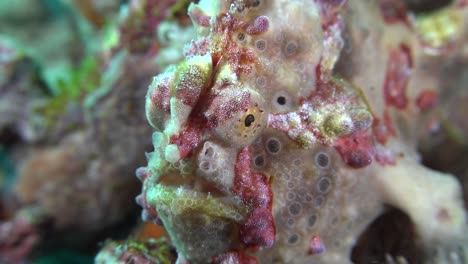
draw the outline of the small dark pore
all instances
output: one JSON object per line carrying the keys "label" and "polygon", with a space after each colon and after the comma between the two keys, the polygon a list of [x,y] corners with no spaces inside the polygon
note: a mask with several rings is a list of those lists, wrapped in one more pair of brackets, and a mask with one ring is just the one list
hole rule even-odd
{"label": "small dark pore", "polygon": [[267,149],[269,152],[274,154],[279,152],[281,147],[281,143],[275,138],[271,138],[273,139],[268,140],[267,145]]}
{"label": "small dark pore", "polygon": [[259,155],[255,157],[254,161],[254,165],[258,167],[262,167],[264,165],[265,161],[263,155]]}
{"label": "small dark pore", "polygon": [[329,164],[329,158],[327,154],[323,153],[318,153],[316,157],[316,164],[321,168],[326,168]]}
{"label": "small dark pore", "polygon": [[309,216],[308,221],[308,225],[310,228],[314,227],[315,224],[317,220],[317,215],[315,214],[313,214]]}
{"label": "small dark pore", "polygon": [[298,215],[300,214],[302,209],[300,204],[298,203],[294,203],[289,206],[289,210],[290,214],[294,215]]}
{"label": "small dark pore", "polygon": [[331,187],[331,183],[329,179],[325,177],[323,177],[319,180],[318,184],[318,188],[321,193],[326,193],[330,191]]}
{"label": "small dark pore", "polygon": [[257,40],[255,44],[257,49],[261,51],[262,51],[266,49],[266,42],[263,40]]}
{"label": "small dark pore", "polygon": [[277,103],[281,105],[285,105],[286,103],[286,98],[283,96],[279,96],[277,99]]}
{"label": "small dark pore", "polygon": [[288,241],[289,244],[296,244],[298,242],[299,238],[297,234],[293,234],[289,236]]}
{"label": "small dark pore", "polygon": [[209,148],[206,148],[204,155],[211,158],[214,156],[214,149],[211,147],[207,147]]}
{"label": "small dark pore", "polygon": [[294,41],[290,41],[292,42],[287,43],[285,48],[285,52],[287,56],[293,55],[297,53],[298,49],[298,46],[296,42]]}

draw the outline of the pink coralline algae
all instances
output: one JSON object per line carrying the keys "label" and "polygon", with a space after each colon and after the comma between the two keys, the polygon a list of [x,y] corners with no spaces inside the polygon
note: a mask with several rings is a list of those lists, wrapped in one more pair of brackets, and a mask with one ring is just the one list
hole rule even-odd
{"label": "pink coralline algae", "polygon": [[[144,187],[136,201],[143,207],[142,218],[164,225],[177,250],[179,263],[351,263],[351,252],[363,230],[390,207],[399,209],[410,218],[424,253],[421,262],[436,263],[444,257],[428,254],[434,250],[464,249],[453,256],[467,259],[466,215],[461,196],[460,184],[451,175],[431,170],[421,165],[416,149],[417,141],[431,131],[420,131],[423,123],[442,98],[443,86],[438,80],[443,71],[428,64],[437,58],[443,60],[445,56],[467,56],[462,44],[467,35],[459,24],[453,23],[454,32],[437,32],[437,16],[455,16],[454,21],[467,24],[468,11],[455,4],[446,7],[448,13],[434,15],[431,21],[428,17],[411,19],[404,3],[399,1],[322,1],[204,0],[191,4],[188,11],[198,36],[184,48],[185,59],[177,65],[171,65],[153,79],[146,96],[146,116],[153,129],[154,152],[147,153],[148,165],[136,172]],[[360,255],[353,254],[354,261],[359,262]]]}

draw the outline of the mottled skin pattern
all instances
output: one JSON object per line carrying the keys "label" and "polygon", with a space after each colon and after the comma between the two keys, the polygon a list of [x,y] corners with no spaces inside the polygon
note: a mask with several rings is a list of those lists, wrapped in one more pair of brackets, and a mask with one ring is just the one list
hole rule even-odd
{"label": "mottled skin pattern", "polygon": [[135,263],[154,264],[152,263],[165,264],[174,263],[177,258],[177,255],[174,248],[163,238],[159,239],[150,239],[144,242],[131,240],[121,241],[107,241],[100,253],[95,260],[95,264],[116,263]]}
{"label": "mottled skin pattern", "polygon": [[[164,225],[178,251],[180,263],[350,263],[351,250],[361,232],[390,205],[406,213],[414,224],[421,243],[428,251],[438,247],[448,251],[457,246],[468,247],[461,234],[467,229],[459,184],[452,176],[427,169],[420,164],[415,144],[421,136],[430,132],[425,127],[426,115],[438,100],[440,73],[436,66],[427,71],[426,65],[439,56],[454,56],[462,53],[463,29],[467,15],[462,3],[456,2],[449,8],[448,18],[454,21],[454,31],[429,34],[433,28],[421,28],[420,20],[412,20],[397,1],[212,1],[207,0],[190,6],[189,12],[199,36],[185,47],[185,61],[168,68],[154,79],[149,88],[146,100],[146,113],[149,122],[156,131],[153,135],[154,152],[148,154],[148,166],[137,171],[137,176],[143,183],[142,194],[135,199],[143,208],[142,217]],[[455,256],[462,261],[467,256],[462,254]]]}

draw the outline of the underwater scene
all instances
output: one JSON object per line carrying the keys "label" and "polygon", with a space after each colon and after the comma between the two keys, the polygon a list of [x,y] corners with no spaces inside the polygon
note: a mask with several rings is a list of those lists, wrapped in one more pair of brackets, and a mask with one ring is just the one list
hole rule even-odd
{"label": "underwater scene", "polygon": [[468,264],[468,0],[11,0],[0,2],[0,264],[200,264]]}

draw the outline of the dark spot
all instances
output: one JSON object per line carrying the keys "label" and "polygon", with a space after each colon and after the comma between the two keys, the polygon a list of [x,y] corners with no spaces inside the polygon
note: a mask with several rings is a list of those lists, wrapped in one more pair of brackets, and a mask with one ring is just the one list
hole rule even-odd
{"label": "dark spot", "polygon": [[325,202],[325,197],[321,195],[319,195],[315,197],[313,202],[313,206],[316,208],[321,208]]}
{"label": "dark spot", "polygon": [[262,51],[266,49],[266,42],[263,40],[257,40],[255,44],[257,49],[261,51]]}
{"label": "dark spot", "polygon": [[299,203],[294,203],[289,206],[289,210],[290,214],[295,215],[299,215],[301,213],[302,207]]}
{"label": "dark spot", "polygon": [[313,226],[315,225],[317,220],[317,215],[315,214],[313,214],[309,216],[308,220],[308,224],[309,228],[315,227]]}
{"label": "dark spot", "polygon": [[317,186],[318,186],[318,190],[322,193],[328,193],[330,191],[331,187],[331,182],[327,177],[323,177],[319,179]]}
{"label": "dark spot", "polygon": [[280,105],[285,105],[286,103],[286,98],[283,96],[279,96],[277,99],[277,103]]}
{"label": "dark spot", "polygon": [[318,153],[316,156],[315,160],[317,165],[321,168],[327,168],[329,164],[329,158],[327,154],[325,153]]}
{"label": "dark spot", "polygon": [[296,54],[298,50],[298,46],[296,42],[295,41],[291,41],[287,43],[285,47],[285,54],[288,56],[294,55]]}
{"label": "dark spot", "polygon": [[296,234],[293,234],[289,236],[288,239],[288,243],[292,245],[292,244],[296,244],[298,242],[299,238],[300,237]]}
{"label": "dark spot", "polygon": [[245,38],[245,34],[243,33],[239,33],[238,36],[238,40],[243,41]]}
{"label": "dark spot", "polygon": [[212,158],[214,155],[214,151],[212,147],[208,147],[208,149],[207,147],[204,153],[205,156],[208,157]]}
{"label": "dark spot", "polygon": [[281,148],[281,144],[279,140],[275,138],[270,138],[267,142],[267,151],[272,154],[275,154],[279,152]]}
{"label": "dark spot", "polygon": [[288,218],[286,222],[287,227],[291,228],[292,227],[295,225],[295,220],[292,218]]}
{"label": "dark spot", "polygon": [[255,120],[255,119],[254,115],[250,114],[248,115],[247,115],[244,121],[244,123],[246,127],[250,127],[251,125]]}
{"label": "dark spot", "polygon": [[264,156],[263,155],[260,155],[256,156],[254,160],[254,164],[256,167],[260,167],[264,166],[265,162]]}
{"label": "dark spot", "polygon": [[253,8],[254,7],[258,7],[260,4],[260,0],[253,0],[252,3]]}

